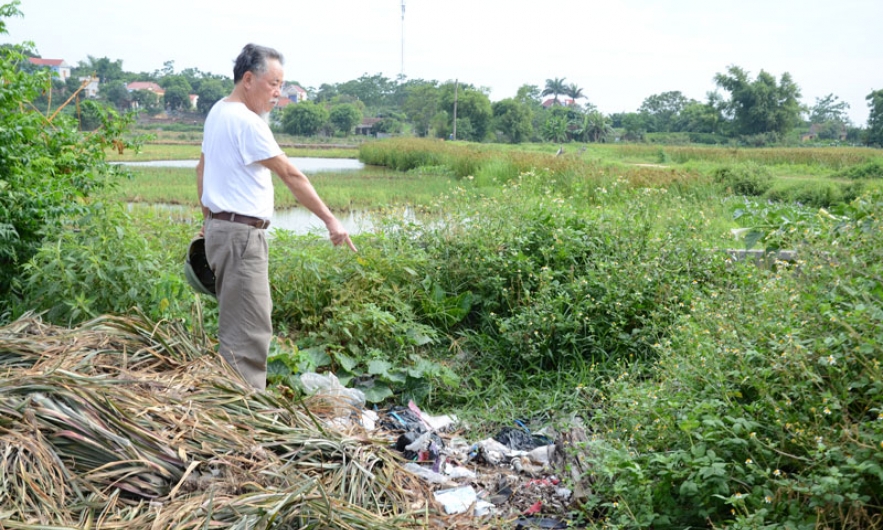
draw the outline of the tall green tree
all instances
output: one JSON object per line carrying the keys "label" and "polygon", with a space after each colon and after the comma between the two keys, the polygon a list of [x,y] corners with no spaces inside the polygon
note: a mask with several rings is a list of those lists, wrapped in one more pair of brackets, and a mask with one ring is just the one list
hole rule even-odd
{"label": "tall green tree", "polygon": [[750,135],[769,133],[785,134],[800,122],[800,89],[787,72],[782,75],[777,83],[776,78],[762,69],[753,81],[749,79],[748,72],[735,65],[729,67],[726,74],[718,73],[715,77],[716,84],[730,93],[731,98],[728,104],[728,109],[732,116],[735,134]]}
{"label": "tall green tree", "polygon": [[289,105],[283,109],[282,123],[282,127],[285,133],[298,136],[312,136],[318,133],[321,128],[327,123],[329,116],[328,110],[323,106],[310,101],[305,101],[300,103]]}
{"label": "tall green tree", "polygon": [[679,91],[669,91],[647,97],[643,102],[638,111],[647,116],[647,124],[650,132],[671,132],[675,130],[675,125],[680,115],[690,100]]}
{"label": "tall green tree", "polygon": [[865,97],[870,110],[867,131],[867,144],[874,145],[883,147],[883,89],[873,91]]}
{"label": "tall green tree", "polygon": [[186,111],[191,109],[191,103],[189,95],[192,93],[192,88],[189,82],[185,76],[178,74],[173,75],[167,75],[160,80],[160,85],[164,88],[165,93],[163,97],[163,102],[167,108],[173,111]]}
{"label": "tall green tree", "polygon": [[407,90],[407,96],[403,105],[403,110],[413,125],[414,132],[419,136],[423,137],[428,135],[430,130],[433,119],[439,112],[439,105],[440,91],[434,82],[430,83],[426,83],[410,86]]}
{"label": "tall green tree", "polygon": [[567,86],[565,82],[566,78],[553,78],[546,80],[545,88],[541,91],[541,96],[545,97],[552,94],[555,105],[560,104],[558,97],[559,95],[566,94],[567,90]]}
{"label": "tall green tree", "polygon": [[583,89],[579,87],[573,82],[565,87],[565,94],[570,98],[571,98],[575,104],[579,99],[585,99],[586,97],[583,92]]}
{"label": "tall green tree", "polygon": [[809,116],[809,123],[816,123],[835,122],[848,125],[849,121],[847,111],[850,107],[848,103],[839,99],[839,97],[831,93],[821,98],[816,98],[815,103],[810,109]]}
{"label": "tall green tree", "polygon": [[355,126],[361,122],[362,118],[362,112],[357,106],[351,103],[342,103],[331,108],[328,120],[335,128],[340,133],[346,136],[352,133]]}
{"label": "tall green tree", "polygon": [[514,99],[519,102],[525,104],[529,104],[539,106],[541,105],[541,91],[537,85],[524,84],[518,88],[516,95]]}
{"label": "tall green tree", "polygon": [[98,58],[88,55],[86,61],[79,61],[77,67],[72,70],[72,77],[85,77],[94,75],[99,78],[100,83],[108,83],[114,81],[125,80],[125,73],[123,69],[123,63],[120,59],[113,61],[106,57]]}
{"label": "tall green tree", "polygon": [[494,118],[494,129],[502,135],[505,142],[517,144],[529,140],[533,134],[532,115],[531,109],[526,104],[510,98],[493,103],[492,107]]}
{"label": "tall green tree", "polygon": [[215,103],[226,96],[230,91],[226,88],[221,80],[215,79],[204,79],[199,83],[199,88],[194,91],[199,96],[197,102],[197,110],[201,113],[207,115]]}
{"label": "tall green tree", "polygon": [[622,115],[620,119],[622,128],[624,129],[624,139],[630,141],[642,141],[647,133],[646,115],[635,112],[631,112]]}
{"label": "tall green tree", "polygon": [[395,93],[396,82],[378,73],[371,76],[364,74],[357,79],[345,82],[337,85],[337,93],[340,95],[349,95],[362,102],[367,108],[374,109],[390,105],[391,96]]}
{"label": "tall green tree", "polygon": [[[439,101],[440,109],[446,111],[449,116],[454,116],[454,101],[457,100],[457,139],[464,139],[479,142],[485,140],[490,132],[493,113],[491,103],[487,95],[480,90],[469,84],[461,84],[457,85],[453,82],[448,82],[440,87],[440,97]],[[460,120],[468,120],[468,127],[464,121],[464,126],[460,127]]]}
{"label": "tall green tree", "polygon": [[115,105],[118,109],[122,110],[127,108],[129,103],[132,99],[126,87],[126,83],[121,80],[117,80],[106,83],[101,83],[99,86],[99,95],[105,100]]}

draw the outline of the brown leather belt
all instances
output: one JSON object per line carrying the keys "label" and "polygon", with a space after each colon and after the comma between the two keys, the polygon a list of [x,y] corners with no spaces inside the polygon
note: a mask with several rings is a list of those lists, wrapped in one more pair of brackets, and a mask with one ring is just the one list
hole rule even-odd
{"label": "brown leather belt", "polygon": [[270,225],[270,221],[255,217],[249,216],[228,212],[210,212],[210,218],[245,224],[260,229],[267,229]]}

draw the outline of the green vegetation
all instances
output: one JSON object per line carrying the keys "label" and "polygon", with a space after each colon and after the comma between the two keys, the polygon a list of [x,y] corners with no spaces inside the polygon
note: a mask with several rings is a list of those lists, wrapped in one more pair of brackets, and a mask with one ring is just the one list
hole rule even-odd
{"label": "green vegetation", "polygon": [[[401,176],[423,185],[438,178],[447,188],[424,206],[442,221],[422,226],[391,217],[381,234],[357,236],[358,254],[340,252],[320,239],[279,234],[271,246],[271,271],[278,336],[272,351],[272,381],[285,386],[298,371],[331,369],[346,383],[370,380],[370,399],[415,400],[433,410],[455,410],[481,429],[493,430],[508,418],[542,416],[566,424],[573,415],[590,420],[595,436],[583,450],[593,467],[595,484],[580,517],[612,526],[689,525],[711,520],[718,525],[851,523],[873,529],[881,489],[876,448],[883,440],[875,397],[880,384],[876,338],[883,299],[880,283],[879,193],[838,205],[828,213],[787,203],[774,207],[727,195],[726,187],[699,173],[686,177],[671,168],[639,167],[509,149],[442,142],[391,141],[365,145],[362,153],[413,169]],[[138,210],[137,217],[114,213],[43,247],[30,266],[20,310],[40,310],[64,323],[136,306],[158,318],[178,319],[214,330],[214,305],[187,290],[174,249],[183,249],[197,225],[152,217]],[[732,261],[718,249],[750,243],[758,246],[799,250],[798,268],[783,264],[768,270]],[[137,266],[155,282],[131,284],[116,273]],[[47,287],[59,273],[70,277],[63,293]],[[732,240],[728,231],[741,228],[754,234],[743,243]],[[539,165],[510,178],[511,164]],[[755,157],[779,162],[784,155],[757,150]],[[734,167],[737,173],[760,162],[741,162]],[[816,165],[825,169],[832,162],[820,155]],[[468,172],[486,175],[482,184]]]}
{"label": "green vegetation", "polygon": [[[9,309],[8,301],[18,293],[20,275],[28,262],[39,250],[43,242],[59,233],[70,216],[80,216],[89,212],[90,206],[86,200],[119,174],[119,168],[103,164],[104,150],[113,145],[123,147],[128,145],[121,137],[130,121],[91,102],[85,102],[84,107],[97,122],[92,133],[80,132],[74,118],[57,110],[50,114],[44,114],[31,104],[51,82],[48,71],[30,73],[18,68],[32,50],[26,46],[7,46],[0,51],[0,200],[0,316]],[[0,18],[17,15],[17,8],[13,5],[0,5]],[[0,21],[0,34],[5,33],[4,24]]]}
{"label": "green vegetation", "polygon": [[[346,384],[361,387],[378,406],[414,399],[427,410],[455,411],[478,431],[492,431],[521,417],[565,429],[578,419],[589,428],[589,439],[566,448],[586,464],[584,476],[566,477],[566,483],[591,483],[590,491],[573,508],[573,518],[595,528],[883,528],[883,237],[879,151],[864,148],[790,149],[640,145],[590,145],[583,152],[546,145],[511,146],[401,139],[361,144],[360,159],[389,169],[358,174],[315,175],[316,186],[331,205],[410,205],[432,216],[421,222],[381,216],[378,233],[355,236],[359,253],[346,252],[317,237],[278,233],[269,247],[276,337],[272,347],[270,397],[244,402],[214,372],[199,394],[255,417],[259,443],[292,432],[254,410],[282,409],[301,396],[294,376],[307,370],[332,371]],[[112,144],[119,152],[126,122],[94,105],[100,133],[81,132],[82,123],[60,112],[54,119],[31,106],[49,78],[19,70],[22,49],[2,50],[0,188],[3,289],[0,320],[8,322],[40,312],[49,324],[72,325],[108,315],[143,314],[150,326],[118,320],[136,336],[123,341],[124,363],[148,362],[164,371],[211,349],[217,326],[216,305],[189,289],[181,271],[184,248],[198,229],[191,171],[148,170],[114,190],[119,167],[108,165],[104,155]],[[91,352],[79,352],[56,375],[7,393],[8,421],[39,428],[51,420],[69,430],[90,420],[79,414],[22,416],[20,395],[79,403],[86,379],[66,369],[112,369]],[[172,451],[162,465],[136,469],[139,452],[121,477],[108,468],[93,474],[109,481],[101,493],[118,500],[122,480],[136,499],[160,467],[175,480],[185,471]],[[336,459],[320,458],[331,482],[353,484],[351,504],[379,502],[367,474],[350,475],[357,450],[328,444]],[[146,423],[166,412],[126,394],[124,409],[106,398],[92,411],[117,420],[120,413],[147,433],[160,431]],[[247,507],[219,499],[219,518],[263,517],[282,506],[259,494]],[[89,459],[133,444],[96,450],[113,437],[100,436],[83,457],[75,443],[42,462],[67,461],[93,472]],[[2,491],[33,506],[46,499],[31,473],[7,467],[19,483]],[[735,261],[725,248],[789,249],[798,253],[795,261]],[[199,441],[180,450],[199,455],[208,439],[230,444],[237,429],[209,429],[194,419]],[[178,215],[118,203],[137,199],[184,204]],[[477,135],[486,108],[475,90],[474,113],[464,130]],[[17,368],[36,353],[20,344],[2,353]],[[116,384],[103,377],[89,379],[88,392],[104,396],[98,384]],[[580,90],[561,79],[553,87],[578,99]],[[79,506],[103,509],[84,488]],[[665,97],[647,106],[660,112],[679,98]],[[305,505],[286,505],[285,517],[294,520]],[[446,99],[440,95],[435,110],[422,116],[443,116]],[[361,508],[337,503],[354,522]],[[271,473],[265,480],[288,485],[289,477]],[[199,147],[192,145],[169,147],[169,156]],[[602,134],[606,123],[591,123],[585,130]],[[216,406],[198,412],[215,423]],[[186,520],[206,516],[202,503]],[[10,452],[21,446],[21,439],[8,438]],[[15,7],[3,6],[0,16],[15,14]],[[548,113],[565,121],[568,109]],[[189,350],[186,335],[203,346]]]}

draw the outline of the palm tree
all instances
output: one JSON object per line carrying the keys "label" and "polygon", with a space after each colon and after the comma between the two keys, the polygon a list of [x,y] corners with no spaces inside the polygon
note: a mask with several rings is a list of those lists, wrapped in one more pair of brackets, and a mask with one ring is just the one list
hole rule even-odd
{"label": "palm tree", "polygon": [[547,79],[545,87],[541,94],[544,97],[549,95],[553,95],[555,104],[560,104],[558,100],[558,94],[566,94],[567,88],[565,81],[566,78],[555,78],[553,79]]}
{"label": "palm tree", "polygon": [[583,90],[574,83],[571,83],[565,87],[565,91],[564,93],[572,99],[574,103],[579,99],[582,99],[586,97],[583,93]]}

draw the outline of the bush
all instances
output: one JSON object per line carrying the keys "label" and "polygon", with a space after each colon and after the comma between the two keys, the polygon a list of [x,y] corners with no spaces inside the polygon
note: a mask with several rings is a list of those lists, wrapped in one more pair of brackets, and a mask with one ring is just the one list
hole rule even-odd
{"label": "bush", "polygon": [[586,453],[596,471],[595,494],[585,510],[601,510],[613,527],[846,528],[883,528],[883,409],[879,400],[883,387],[880,345],[883,341],[883,240],[880,235],[883,196],[861,198],[849,207],[849,219],[817,216],[815,227],[802,232],[808,246],[801,251],[799,267],[763,271],[746,264],[734,264],[730,285],[698,293],[667,339],[660,344],[658,365],[613,379],[603,407],[594,418],[599,438]]}
{"label": "bush", "polygon": [[739,195],[754,196],[760,196],[767,192],[773,185],[773,177],[767,168],[753,162],[746,162],[735,165],[720,167],[713,170],[712,175],[713,180],[727,189],[732,193]]}
{"label": "bush", "polygon": [[[132,145],[121,137],[134,117],[120,118],[114,111],[92,104],[85,105],[99,133],[81,133],[74,117],[59,113],[53,117],[43,115],[30,104],[50,83],[50,72],[44,69],[33,72],[20,68],[32,49],[20,46],[2,46],[0,50],[0,181],[0,320],[14,302],[23,267],[38,250],[44,240],[58,231],[67,217],[84,214],[86,199],[113,180],[121,171],[120,166],[111,166],[105,162],[105,149],[112,146],[122,149]],[[0,17],[18,14],[15,4],[0,6]],[[5,33],[3,23],[0,19],[0,34]]]}
{"label": "bush", "polygon": [[159,218],[152,219],[143,214],[136,224],[119,205],[107,209],[95,208],[87,215],[70,224],[53,239],[49,238],[23,270],[21,286],[22,290],[18,313],[30,310],[44,312],[46,321],[64,325],[76,324],[103,314],[126,314],[135,308],[152,319],[189,318],[194,295],[183,275],[183,258],[189,241],[196,229],[187,225],[174,224]]}
{"label": "bush", "polygon": [[883,179],[883,162],[879,159],[875,159],[859,165],[853,166],[835,173],[830,176],[833,178],[844,178],[857,180],[860,179]]}

